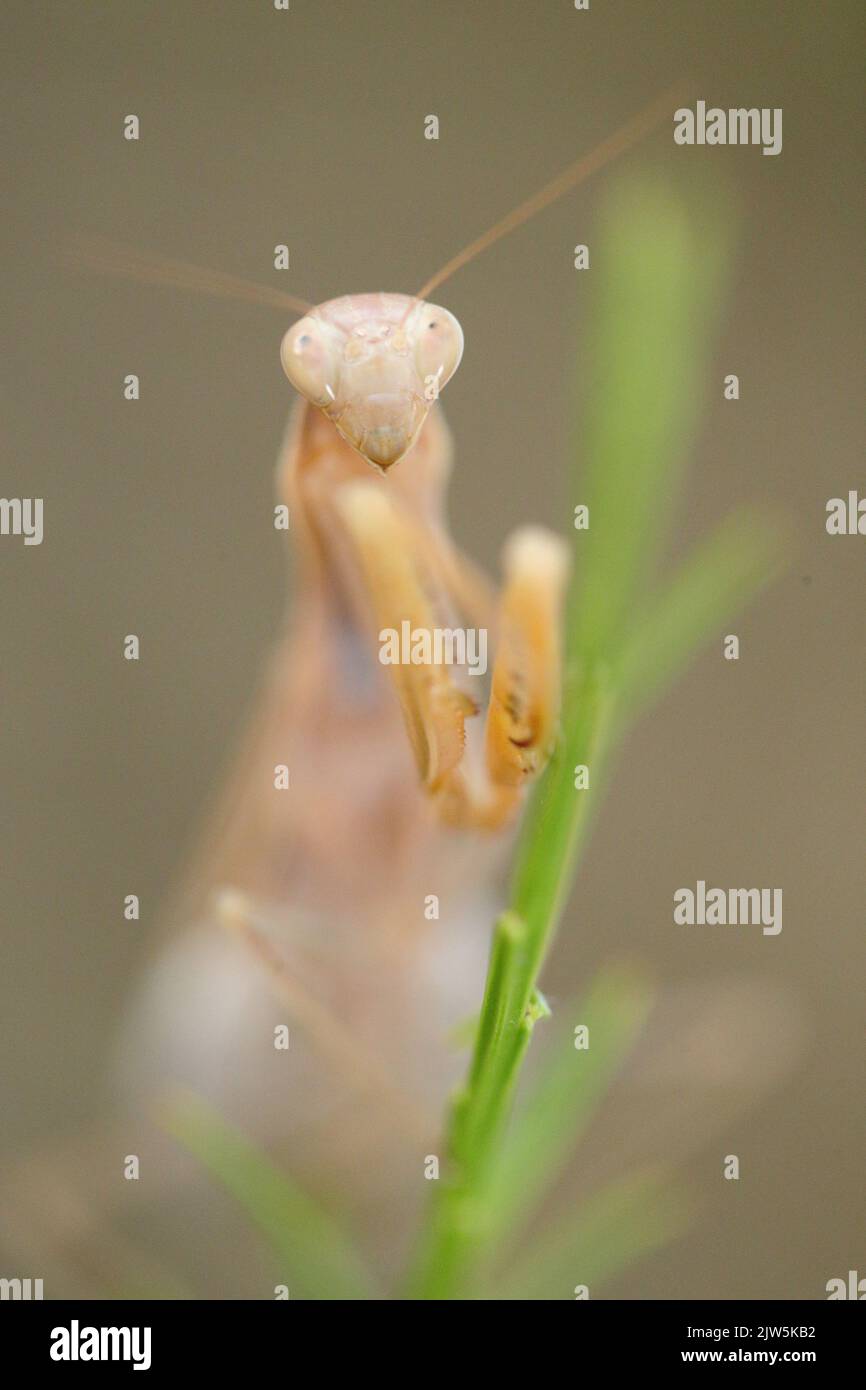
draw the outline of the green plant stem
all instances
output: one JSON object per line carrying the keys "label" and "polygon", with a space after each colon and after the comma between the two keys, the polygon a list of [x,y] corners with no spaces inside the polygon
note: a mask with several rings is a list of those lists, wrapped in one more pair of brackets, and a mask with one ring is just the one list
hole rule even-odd
{"label": "green plant stem", "polygon": [[[447,1144],[448,1170],[435,1201],[424,1251],[410,1287],[410,1297],[426,1299],[458,1299],[471,1290],[494,1217],[489,1201],[491,1165],[511,1109],[517,1077],[536,1022],[549,1011],[536,986],[588,828],[590,808],[602,775],[607,731],[611,726],[611,699],[598,673],[571,674],[566,683],[565,707],[579,712],[551,761],[527,814],[511,894],[511,908],[500,917],[495,929],[478,1031],[467,1081],[452,1103]],[[573,769],[582,763],[590,768],[590,788],[575,790]]]}
{"label": "green plant stem", "polygon": [[[598,309],[592,351],[581,373],[582,419],[573,454],[587,462],[573,483],[574,500],[586,505],[589,525],[574,531],[576,571],[566,608],[566,669],[562,739],[527,809],[507,910],[495,928],[485,993],[469,1074],[449,1113],[446,1170],[436,1187],[420,1259],[409,1287],[411,1298],[454,1299],[477,1296],[485,1262],[509,1213],[493,1210],[500,1197],[495,1167],[522,1060],[537,1020],[547,1010],[536,985],[566,900],[612,754],[632,721],[661,693],[711,629],[769,577],[771,567],[765,526],[742,519],[724,526],[659,593],[658,568],[671,527],[689,445],[709,378],[707,353],[724,286],[730,226],[716,199],[692,208],[662,184],[641,184],[622,188],[607,204],[593,277]],[[589,788],[575,788],[575,768],[589,768]]]}

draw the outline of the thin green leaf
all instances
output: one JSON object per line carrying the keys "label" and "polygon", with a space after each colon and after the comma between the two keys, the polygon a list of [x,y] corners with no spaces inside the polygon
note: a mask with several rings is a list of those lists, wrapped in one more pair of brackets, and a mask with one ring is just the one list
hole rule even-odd
{"label": "thin green leaf", "polygon": [[622,706],[632,714],[659,697],[671,685],[703,642],[734,616],[760,589],[778,574],[784,561],[784,534],[777,520],[751,510],[730,515],[707,540],[697,545],[671,581],[653,601],[624,649],[618,676],[623,695]]}
{"label": "thin green leaf", "polygon": [[309,1299],[326,1301],[363,1300],[375,1297],[367,1271],[342,1227],[246,1138],[226,1122],[205,1100],[191,1093],[174,1094],[161,1108],[160,1117],[165,1128],[207,1168],[241,1205],[268,1240],[278,1258],[291,1292],[296,1290]]}
{"label": "thin green leaf", "polygon": [[575,463],[574,500],[589,506],[589,529],[575,532],[579,563],[571,604],[571,654],[583,664],[612,659],[667,539],[687,451],[705,398],[709,350],[715,335],[731,237],[727,210],[715,202],[691,207],[663,184],[623,183],[608,200],[601,215],[592,274],[594,329],[579,369],[583,424],[573,452]]}
{"label": "thin green leaf", "polygon": [[507,1277],[494,1287],[493,1298],[507,1300],[574,1300],[578,1286],[586,1286],[591,1299],[605,1283],[636,1261],[682,1235],[690,1224],[691,1204],[663,1173],[644,1172],[617,1182],[590,1196],[570,1218],[558,1218],[554,1228],[513,1261]]}

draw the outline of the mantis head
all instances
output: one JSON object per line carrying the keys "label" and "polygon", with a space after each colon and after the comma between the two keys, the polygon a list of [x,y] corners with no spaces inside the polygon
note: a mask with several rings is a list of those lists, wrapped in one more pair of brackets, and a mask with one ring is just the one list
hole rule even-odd
{"label": "mantis head", "polygon": [[318,306],[288,330],[281,345],[281,361],[287,376],[298,392],[324,412],[347,442],[375,467],[385,472],[412,448],[432,404],[461,361],[464,335],[457,319],[446,309],[405,295],[380,293],[346,296]]}
{"label": "mantis head", "polygon": [[669,90],[469,244],[426,281],[416,296],[382,293],[345,296],[314,307],[285,292],[218,271],[123,246],[98,238],[79,238],[70,251],[74,263],[137,280],[242,300],[304,315],[286,332],[281,349],[282,364],[292,385],[332,421],[342,436],[373,466],[384,473],[410,450],[438,393],[458,368],[463,350],[463,334],[457,319],[448,311],[429,302],[425,297],[483,252],[619,156],[669,117],[673,103],[685,94],[680,86]]}

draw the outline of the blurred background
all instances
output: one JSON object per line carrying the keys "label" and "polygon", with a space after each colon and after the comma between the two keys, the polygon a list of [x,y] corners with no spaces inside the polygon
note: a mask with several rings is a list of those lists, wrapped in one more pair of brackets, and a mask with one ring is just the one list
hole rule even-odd
{"label": "blurred background", "polygon": [[[111,1049],[136,980],[152,951],[151,924],[192,840],[285,609],[285,559],[270,527],[273,465],[291,396],[277,357],[285,322],[269,310],[72,273],[59,260],[73,234],[99,234],[284,288],[313,302],[369,288],[411,292],[458,249],[678,78],[709,104],[784,108],[783,153],[768,159],[756,148],[679,149],[664,129],[623,162],[678,184],[715,181],[739,213],[735,274],[674,545],[679,554],[735,504],[756,500],[791,519],[797,544],[789,572],[735,623],[742,657],[727,663],[715,641],[667,700],[629,738],[544,982],[554,999],[572,996],[608,952],[637,954],[666,987],[696,990],[744,976],[785,999],[800,1041],[771,1087],[686,1160],[702,1213],[688,1238],[620,1277],[606,1292],[623,1298],[822,1298],[827,1279],[863,1266],[864,716],[866,634],[863,538],[826,535],[825,502],[866,484],[862,459],[862,75],[863,11],[857,3],[627,2],[576,13],[570,0],[293,2],[285,15],[265,0],[58,4],[14,1],[4,7],[2,54],[8,203],[2,231],[5,320],[1,495],[45,497],[45,544],[0,539],[2,690],[2,1172],[40,1164],[105,1114]],[[444,400],[457,451],[449,511],[457,540],[492,570],[507,530],[529,519],[567,530],[573,504],[564,482],[589,276],[573,270],[573,245],[589,243],[606,173],[462,270],[440,293],[466,331],[466,357]],[[784,931],[673,929],[672,891],[699,878],[722,885],[782,887]],[[204,1223],[178,1215],[194,1290],[227,1298],[246,1291],[209,1268]],[[37,1275],[21,1225],[0,1232],[0,1274]],[[753,1023],[757,1052],[776,1050],[777,1006]],[[55,1294],[89,1293],[89,1272],[71,1264]],[[126,632],[143,633],[143,661],[121,660]],[[720,1180],[724,1154],[740,1155],[740,1183]],[[142,922],[123,921],[125,893],[141,895]],[[122,378],[140,374],[142,400],[123,401]],[[289,274],[273,271],[275,244],[291,247]],[[726,373],[740,375],[741,400],[723,401]],[[122,139],[126,114],[140,116],[141,140]],[[440,117],[439,142],[422,138],[427,114]]]}

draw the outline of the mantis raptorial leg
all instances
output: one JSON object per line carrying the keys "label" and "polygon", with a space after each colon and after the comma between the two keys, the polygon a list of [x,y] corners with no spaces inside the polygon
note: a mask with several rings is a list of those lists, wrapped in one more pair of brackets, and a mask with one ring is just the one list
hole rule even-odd
{"label": "mantis raptorial leg", "polygon": [[362,1046],[356,1036],[346,1029],[340,1020],[300,984],[256,917],[254,906],[243,895],[233,891],[225,891],[217,896],[215,907],[219,923],[240,941],[260,963],[273,983],[276,994],[286,1003],[294,1020],[313,1040],[321,1054],[361,1093],[380,1092],[403,1119],[408,1130],[423,1139],[434,1130],[432,1122],[398,1084],[384,1061],[372,1051]]}
{"label": "mantis raptorial leg", "polygon": [[[568,562],[564,544],[541,528],[516,533],[507,550],[507,580],[501,602],[499,629],[503,638],[494,669],[492,695],[486,719],[486,778],[473,780],[461,767],[464,749],[464,721],[478,709],[440,664],[424,669],[411,665],[391,667],[423,784],[436,797],[443,819],[456,826],[497,829],[516,807],[520,785],[542,768],[553,740],[558,715],[560,609]],[[407,620],[414,631],[434,628],[434,615],[412,556],[411,534],[387,495],[370,482],[345,488],[338,506],[358,549],[380,627],[396,630]]]}

